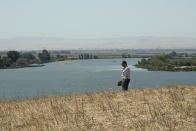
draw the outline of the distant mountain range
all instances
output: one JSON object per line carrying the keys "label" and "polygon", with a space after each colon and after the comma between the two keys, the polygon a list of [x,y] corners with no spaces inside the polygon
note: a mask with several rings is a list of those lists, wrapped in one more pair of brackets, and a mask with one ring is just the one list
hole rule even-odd
{"label": "distant mountain range", "polygon": [[67,49],[160,49],[172,49],[176,48],[181,49],[187,48],[185,49],[196,49],[196,38],[180,37],[155,37],[140,36],[136,37],[127,37],[115,38],[95,39],[66,39],[62,38],[42,37],[24,37],[5,39],[0,39],[0,50],[14,50],[12,49],[19,50],[33,50],[48,49],[52,50]]}

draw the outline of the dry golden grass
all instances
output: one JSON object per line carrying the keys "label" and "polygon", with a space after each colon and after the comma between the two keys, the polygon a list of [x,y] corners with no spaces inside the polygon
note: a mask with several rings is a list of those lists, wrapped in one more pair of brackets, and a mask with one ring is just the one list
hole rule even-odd
{"label": "dry golden grass", "polygon": [[99,93],[83,94],[64,96],[60,96],[19,101],[0,101],[0,131],[22,131],[20,130],[33,131],[45,130],[58,131],[65,130],[70,131],[74,130],[79,131],[94,130],[98,130],[102,131],[107,130],[115,131],[132,130],[147,130],[151,131],[168,130],[184,131],[189,130],[196,130],[196,86],[170,86],[172,87],[153,89],[135,89],[125,92],[111,91]]}

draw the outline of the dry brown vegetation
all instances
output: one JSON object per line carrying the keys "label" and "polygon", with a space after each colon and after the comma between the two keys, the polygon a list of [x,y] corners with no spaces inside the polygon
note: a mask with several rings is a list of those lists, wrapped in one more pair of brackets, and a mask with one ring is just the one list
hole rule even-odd
{"label": "dry brown vegetation", "polygon": [[60,96],[19,101],[0,101],[0,130],[3,131],[11,130],[15,131],[28,130],[49,130],[54,131],[65,130],[70,131],[74,130],[78,131],[87,130],[98,130],[102,131],[107,130],[115,131],[132,130],[147,130],[151,131],[166,130],[184,130],[182,131],[191,130],[196,130],[196,86],[173,86],[154,89],[133,89],[127,92],[111,91],[87,94],[79,94],[67,96]]}

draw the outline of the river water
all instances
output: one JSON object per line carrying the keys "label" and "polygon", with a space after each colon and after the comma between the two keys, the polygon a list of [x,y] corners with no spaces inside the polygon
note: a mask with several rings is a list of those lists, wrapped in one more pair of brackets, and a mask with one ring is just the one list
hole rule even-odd
{"label": "river water", "polygon": [[10,99],[33,98],[39,96],[47,96],[59,94],[79,93],[99,91],[103,89],[115,89],[120,90],[121,88],[117,87],[116,84],[121,78],[121,61],[126,60],[131,68],[131,84],[129,88],[155,88],[160,86],[177,85],[181,84],[190,85],[196,85],[196,72],[174,72],[152,71],[147,71],[147,70],[134,67],[134,65],[141,59],[135,58],[130,59],[109,59],[79,60],[56,62],[47,64],[43,67],[26,68],[14,69],[4,69],[0,70],[0,99]]}

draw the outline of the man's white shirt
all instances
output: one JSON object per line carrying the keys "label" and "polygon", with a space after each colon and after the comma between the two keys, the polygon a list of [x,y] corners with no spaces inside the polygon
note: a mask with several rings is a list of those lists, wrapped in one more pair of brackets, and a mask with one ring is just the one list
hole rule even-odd
{"label": "man's white shirt", "polygon": [[122,76],[122,79],[130,79],[130,69],[127,65],[124,69],[123,67],[121,78]]}

